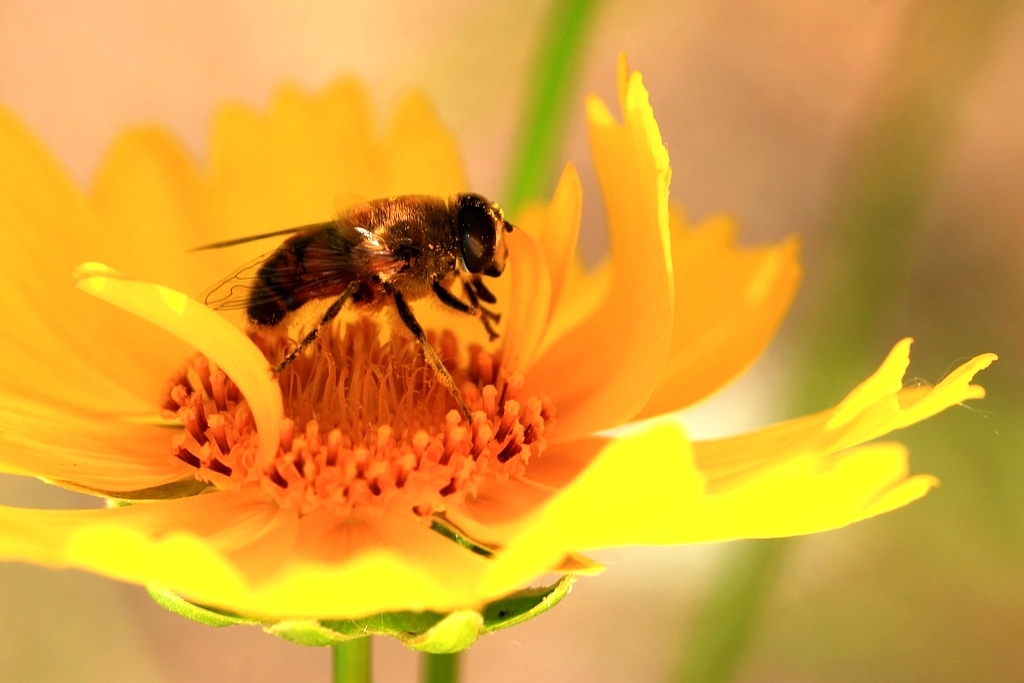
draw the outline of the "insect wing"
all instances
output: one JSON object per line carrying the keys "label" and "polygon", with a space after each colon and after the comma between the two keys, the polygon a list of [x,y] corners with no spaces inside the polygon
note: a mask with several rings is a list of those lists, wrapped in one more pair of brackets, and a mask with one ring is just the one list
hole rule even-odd
{"label": "insect wing", "polygon": [[252,300],[253,293],[262,289],[257,286],[259,280],[258,275],[262,266],[274,252],[268,252],[242,265],[231,274],[209,288],[199,295],[198,299],[210,308],[217,310],[239,310],[246,309]]}
{"label": "insect wing", "polygon": [[374,233],[362,227],[339,227],[334,234],[323,233],[321,239],[310,242],[303,250],[302,261],[305,270],[304,281],[294,289],[300,300],[338,294],[337,288],[343,289],[352,281],[372,274],[386,274],[397,271],[405,265],[392,251],[390,247]]}
{"label": "insect wing", "polygon": [[[293,267],[282,274],[287,282],[284,289],[299,302],[339,295],[352,281],[371,274],[384,274],[396,271],[405,265],[376,235],[362,227],[338,229],[341,240],[314,239],[304,246],[300,260],[288,261]],[[262,255],[244,264],[200,295],[199,300],[214,310],[242,310],[279,300],[280,292],[266,286],[261,280],[261,271],[268,260],[289,247],[287,240],[279,249]],[[320,232],[321,237],[328,233]]]}

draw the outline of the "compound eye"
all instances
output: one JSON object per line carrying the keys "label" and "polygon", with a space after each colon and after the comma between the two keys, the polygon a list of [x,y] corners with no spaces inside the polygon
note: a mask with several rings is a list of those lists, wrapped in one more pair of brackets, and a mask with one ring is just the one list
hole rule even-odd
{"label": "compound eye", "polygon": [[471,198],[463,203],[459,210],[458,217],[458,224],[460,235],[460,245],[464,263],[469,273],[478,274],[484,272],[493,262],[495,254],[497,237],[494,218],[485,205]]}

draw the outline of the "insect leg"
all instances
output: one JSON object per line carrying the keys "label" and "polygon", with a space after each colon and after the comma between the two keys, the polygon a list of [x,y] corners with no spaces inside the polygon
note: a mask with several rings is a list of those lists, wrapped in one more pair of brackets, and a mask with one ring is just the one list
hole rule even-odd
{"label": "insect leg", "polygon": [[[496,298],[479,280],[475,279],[469,282],[463,281],[464,290],[473,307],[479,310],[480,314],[480,319],[488,334],[490,342],[501,336],[493,329],[492,323],[496,323],[500,322],[501,315],[487,308],[480,303],[481,298],[489,303],[496,303]],[[480,287],[482,291],[487,296],[481,295]]]}
{"label": "insect leg", "polygon": [[433,368],[441,382],[455,399],[463,415],[470,424],[473,418],[464,403],[453,378],[434,349],[430,345],[422,328],[400,292],[392,290],[392,295],[401,320],[418,341],[423,351],[426,360]]}
{"label": "insect leg", "polygon": [[301,341],[297,347],[280,363],[274,368],[274,374],[278,375],[292,362],[317,338],[320,330],[337,316],[347,301],[356,291],[359,283],[353,282],[346,289],[329,307],[315,328],[310,331]]}
{"label": "insect leg", "polygon": [[475,316],[477,312],[476,306],[472,304],[467,304],[446,289],[438,282],[433,282],[432,289],[438,298],[443,304],[460,312]]}
{"label": "insect leg", "polygon": [[494,294],[489,290],[481,279],[477,276],[472,279],[471,286],[477,296],[483,301],[490,304],[496,304],[497,300]]}

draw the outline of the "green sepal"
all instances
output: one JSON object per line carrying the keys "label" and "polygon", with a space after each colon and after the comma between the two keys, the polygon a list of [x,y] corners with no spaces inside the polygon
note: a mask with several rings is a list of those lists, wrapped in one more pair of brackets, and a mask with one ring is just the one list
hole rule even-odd
{"label": "green sepal", "polygon": [[110,491],[83,486],[69,481],[52,479],[43,479],[45,482],[68,490],[126,503],[175,499],[196,496],[211,488],[210,484],[193,478],[187,478],[143,489],[131,491]]}
{"label": "green sepal", "polygon": [[268,633],[279,637],[295,644],[307,646],[329,646],[366,636],[366,633],[353,631],[343,632],[330,628],[319,621],[311,619],[285,620],[264,625],[264,630]]}
{"label": "green sepal", "polygon": [[439,622],[424,633],[414,637],[403,639],[403,643],[409,648],[419,651],[434,654],[448,654],[460,652],[466,649],[476,641],[484,632],[484,618],[481,613],[474,610],[460,610],[447,615]]}
{"label": "green sepal", "polygon": [[289,620],[277,622],[264,627],[267,632],[293,643],[311,646],[326,646],[368,636],[383,636],[395,638],[412,649],[434,653],[458,652],[468,647],[483,633],[484,619],[480,613],[473,610],[461,610],[445,615],[434,612],[397,612],[383,613],[359,619],[345,620]]}
{"label": "green sepal", "polygon": [[486,605],[482,611],[484,623],[482,633],[489,633],[520,624],[533,618],[549,610],[559,603],[571,590],[576,579],[575,575],[566,575],[550,586],[522,590]]}
{"label": "green sepal", "polygon": [[260,620],[242,616],[194,604],[171,592],[152,585],[147,585],[146,590],[150,597],[159,605],[172,612],[196,622],[215,627],[220,627],[236,625],[253,625],[262,624]]}
{"label": "green sepal", "polygon": [[170,592],[151,586],[146,589],[154,601],[169,610],[197,622],[218,627],[233,625],[261,625],[265,631],[293,643],[309,646],[329,646],[367,636],[384,636],[397,639],[411,649],[434,654],[458,653],[473,644],[480,636],[524,622],[549,610],[570,592],[575,576],[567,575],[550,586],[521,590],[486,605],[481,610],[460,610],[445,614],[430,611],[418,612],[404,611],[382,613],[358,619],[332,620],[298,619],[272,622],[249,618],[193,604]]}

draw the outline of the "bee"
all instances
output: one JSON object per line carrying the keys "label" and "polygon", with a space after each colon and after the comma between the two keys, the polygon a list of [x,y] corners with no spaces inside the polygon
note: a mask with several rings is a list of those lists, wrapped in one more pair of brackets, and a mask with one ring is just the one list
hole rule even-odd
{"label": "bee", "polygon": [[[499,337],[494,328],[501,315],[485,305],[498,302],[481,277],[498,277],[503,273],[508,253],[504,235],[515,227],[506,220],[499,205],[477,194],[461,193],[448,198],[422,195],[397,196],[358,203],[341,212],[335,220],[201,246],[192,251],[221,248],[281,235],[291,234],[273,253],[243,267],[204,294],[204,303],[217,310],[244,309],[251,327],[260,332],[287,330],[295,312],[314,301],[331,301],[320,320],[274,370],[277,375],[315,341],[322,328],[332,322],[345,306],[372,313],[393,305],[398,317],[420,346],[427,362],[453,397],[467,420],[472,419],[448,370],[431,345],[408,303],[429,296],[460,313],[478,316],[491,341]],[[454,294],[447,285],[460,282],[466,301]]]}

